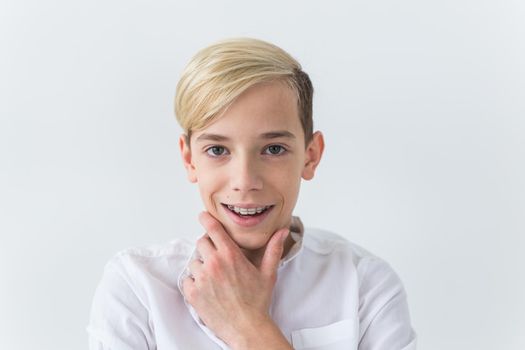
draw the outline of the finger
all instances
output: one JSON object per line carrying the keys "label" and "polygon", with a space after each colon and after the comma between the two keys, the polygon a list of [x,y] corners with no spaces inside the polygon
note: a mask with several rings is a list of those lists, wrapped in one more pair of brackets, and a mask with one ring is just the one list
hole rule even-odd
{"label": "finger", "polygon": [[196,296],[195,281],[190,277],[188,276],[183,279],[182,284],[182,292],[185,299],[192,304],[194,301]]}
{"label": "finger", "polygon": [[289,229],[280,229],[271,237],[266,247],[264,255],[260,267],[260,272],[269,277],[269,276],[273,276],[278,267],[281,258],[283,253],[284,247],[284,242],[288,236],[289,232]]}
{"label": "finger", "polygon": [[194,279],[195,279],[195,275],[196,276],[199,274],[203,267],[203,263],[202,261],[198,259],[195,259],[191,261],[189,265],[189,270]]}
{"label": "finger", "polygon": [[211,240],[215,246],[218,250],[225,249],[233,249],[238,248],[231,238],[227,233],[221,223],[210,214],[207,212],[202,212],[199,216],[199,220],[205,229]]}
{"label": "finger", "polygon": [[206,234],[197,240],[196,245],[197,250],[200,255],[204,261],[210,256],[216,252],[216,249],[208,234]]}

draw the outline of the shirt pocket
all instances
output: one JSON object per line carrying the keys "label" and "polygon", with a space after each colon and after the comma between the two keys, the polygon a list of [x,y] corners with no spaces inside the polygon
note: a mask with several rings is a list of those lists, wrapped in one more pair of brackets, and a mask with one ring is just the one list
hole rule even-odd
{"label": "shirt pocket", "polygon": [[317,350],[350,350],[357,349],[357,324],[352,320],[346,319],[325,326],[313,328],[308,328],[292,331],[291,335],[292,345],[296,350],[302,349]]}

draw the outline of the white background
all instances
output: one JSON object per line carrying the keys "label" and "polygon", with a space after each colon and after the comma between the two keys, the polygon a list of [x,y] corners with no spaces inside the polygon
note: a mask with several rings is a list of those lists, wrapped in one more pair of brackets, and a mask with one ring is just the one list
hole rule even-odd
{"label": "white background", "polygon": [[525,6],[524,1],[407,1],[166,1],[0,1],[0,349],[86,349],[86,332],[91,300],[106,261],[118,251],[129,246],[166,242],[178,236],[192,238],[202,232],[196,220],[201,205],[196,186],[187,183],[176,144],[180,130],[172,113],[174,89],[183,67],[197,50],[217,40],[234,36],[251,36],[270,41],[286,49],[301,62],[315,84],[315,126],[326,134],[326,153],[315,180],[304,183],[296,212],[307,225],[333,230],[389,261],[405,283],[419,349],[525,349]]}

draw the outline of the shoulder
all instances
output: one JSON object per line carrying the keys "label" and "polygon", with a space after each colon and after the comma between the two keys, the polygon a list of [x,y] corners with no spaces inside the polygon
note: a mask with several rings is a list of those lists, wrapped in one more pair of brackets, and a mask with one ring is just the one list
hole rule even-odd
{"label": "shoulder", "polygon": [[185,239],[174,239],[168,243],[162,244],[152,244],[143,246],[129,247],[118,252],[117,252],[109,262],[123,262],[135,264],[149,264],[154,263],[159,260],[175,260],[186,257],[193,251],[193,244],[189,241]]}
{"label": "shoulder", "polygon": [[328,254],[338,250],[349,250],[361,257],[374,256],[369,251],[338,234],[327,230],[316,228],[306,228],[304,236],[305,247],[314,251],[320,254]]}
{"label": "shoulder", "polygon": [[155,349],[155,339],[151,323],[151,315],[152,309],[164,309],[166,305],[162,304],[162,300],[174,300],[180,296],[177,284],[177,278],[179,273],[184,267],[193,249],[193,245],[189,241],[178,239],[165,244],[161,244],[127,248],[116,253],[106,264],[100,281],[97,287],[93,298],[90,315],[90,321],[87,328],[91,341],[95,344],[102,344],[108,348],[129,349]]}
{"label": "shoulder", "polygon": [[170,284],[176,285],[176,278],[183,269],[195,246],[189,241],[185,239],[176,239],[164,244],[154,244],[142,246],[126,248],[116,253],[107,263],[105,267],[105,273],[111,270],[120,274],[124,279],[128,279],[131,285],[137,282],[139,285],[150,279],[162,280]]}
{"label": "shoulder", "polygon": [[395,271],[389,263],[362,246],[357,244],[334,232],[316,228],[305,228],[304,245],[305,249],[316,255],[323,255],[327,257],[327,261],[337,260],[339,264],[347,265],[352,265],[357,272],[361,287],[374,284],[382,280],[388,280],[397,285],[401,286],[401,281]]}
{"label": "shoulder", "polygon": [[96,291],[95,300],[99,299],[105,302],[118,299],[127,300],[135,300],[137,305],[149,310],[151,299],[151,294],[156,293],[160,290],[167,290],[177,293],[178,289],[177,278],[183,270],[193,250],[193,246],[189,241],[182,239],[177,239],[168,243],[126,248],[114,254],[104,266],[102,277]]}
{"label": "shoulder", "polygon": [[320,255],[345,255],[352,259],[354,263],[358,264],[371,259],[381,259],[368,250],[336,233],[326,230],[315,228],[306,228],[304,236],[304,243],[305,249]]}

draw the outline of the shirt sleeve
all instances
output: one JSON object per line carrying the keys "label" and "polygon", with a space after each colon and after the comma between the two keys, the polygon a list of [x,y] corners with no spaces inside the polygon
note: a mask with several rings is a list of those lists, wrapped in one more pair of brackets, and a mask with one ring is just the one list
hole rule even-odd
{"label": "shirt sleeve", "polygon": [[411,325],[406,293],[401,280],[389,264],[377,257],[368,259],[365,269],[365,273],[359,291],[360,296],[359,315],[361,332],[358,350],[415,350],[417,337]]}
{"label": "shirt sleeve", "polygon": [[148,322],[149,316],[148,311],[132,287],[132,281],[117,256],[107,264],[104,270],[103,276],[95,292],[92,305],[89,324],[87,328],[90,350],[154,350],[156,346],[152,330]]}

